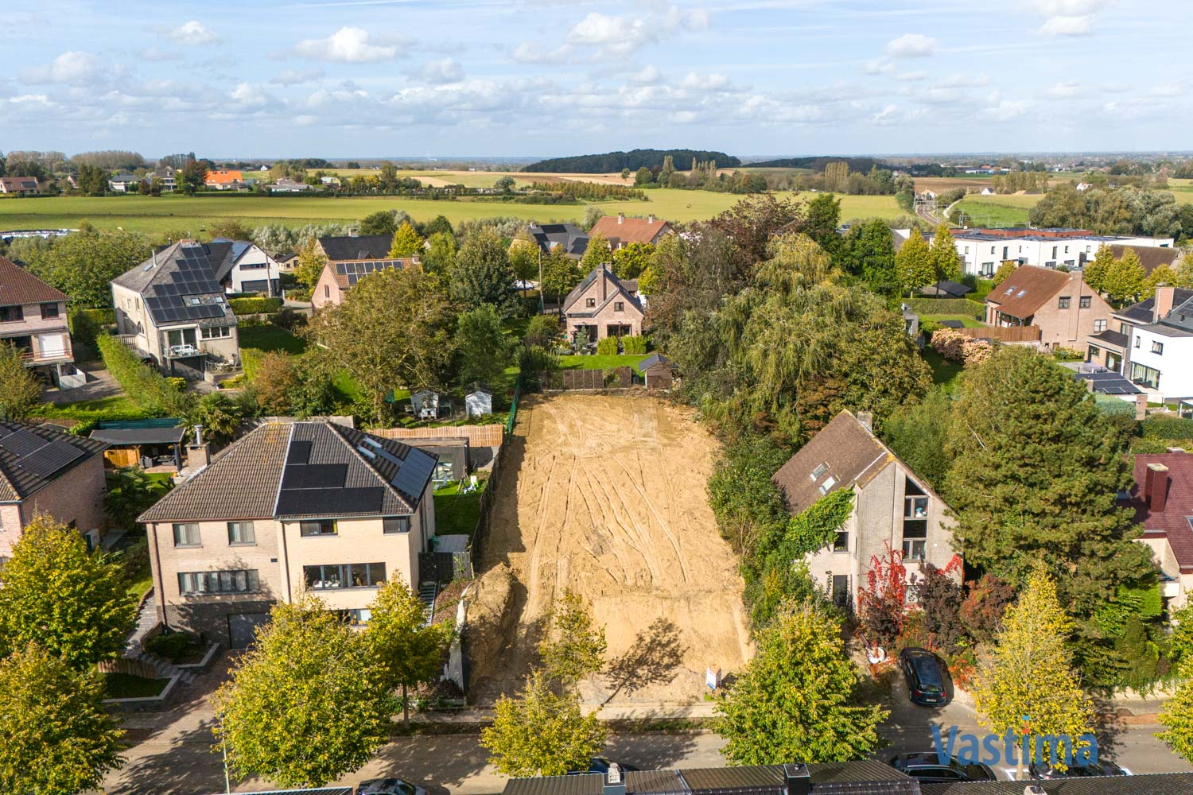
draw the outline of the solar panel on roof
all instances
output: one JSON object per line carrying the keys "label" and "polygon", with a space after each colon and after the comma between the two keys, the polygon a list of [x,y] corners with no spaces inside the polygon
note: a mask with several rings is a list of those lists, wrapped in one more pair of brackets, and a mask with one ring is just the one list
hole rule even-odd
{"label": "solar panel on roof", "polygon": [[26,470],[41,477],[47,477],[55,473],[84,455],[84,451],[65,441],[58,440],[27,456],[21,462],[21,467]]}
{"label": "solar panel on roof", "polygon": [[281,489],[286,490],[309,489],[338,489],[345,485],[347,474],[347,464],[320,464],[316,465],[308,464],[303,465],[292,464],[285,467]]}
{"label": "solar panel on roof", "polygon": [[436,462],[435,458],[424,453],[408,455],[398,472],[390,483],[401,492],[417,499],[431,474]]}
{"label": "solar panel on roof", "polygon": [[287,460],[287,464],[304,464],[308,463],[312,446],[312,441],[293,441],[290,445]]}
{"label": "solar panel on roof", "polygon": [[28,455],[49,444],[45,439],[25,429],[20,429],[0,439],[0,447],[12,454],[19,457]]}
{"label": "solar panel on roof", "polygon": [[279,494],[277,511],[281,515],[325,515],[330,516],[348,514],[379,513],[384,499],[384,490],[379,487],[363,488],[321,489],[283,489]]}

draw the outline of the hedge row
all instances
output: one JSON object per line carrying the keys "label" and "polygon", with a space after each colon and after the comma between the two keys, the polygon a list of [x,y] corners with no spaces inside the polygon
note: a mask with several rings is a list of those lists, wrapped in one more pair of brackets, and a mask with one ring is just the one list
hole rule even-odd
{"label": "hedge row", "polygon": [[270,313],[279,311],[283,304],[283,299],[279,297],[254,297],[250,298],[229,298],[229,304],[237,316]]}
{"label": "hedge row", "polygon": [[188,396],[180,391],[177,386],[151,366],[142,362],[136,354],[115,337],[107,334],[97,337],[97,346],[108,371],[121,386],[125,392],[140,408],[159,416],[181,416],[187,413]]}
{"label": "hedge row", "polygon": [[625,354],[646,354],[647,350],[647,345],[645,337],[641,336],[626,336],[621,339],[623,350]]}
{"label": "hedge row", "polygon": [[1154,415],[1142,421],[1142,432],[1145,439],[1158,439],[1188,441],[1193,441],[1193,419],[1183,419],[1178,417],[1166,415]]}
{"label": "hedge row", "polygon": [[981,321],[985,315],[985,304],[968,299],[910,298],[903,301],[911,309],[919,314],[940,315],[961,315],[970,316]]}

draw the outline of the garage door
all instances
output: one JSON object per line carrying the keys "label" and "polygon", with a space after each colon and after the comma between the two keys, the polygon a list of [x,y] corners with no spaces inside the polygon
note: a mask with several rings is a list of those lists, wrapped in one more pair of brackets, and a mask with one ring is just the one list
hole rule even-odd
{"label": "garage door", "polygon": [[66,336],[60,333],[55,334],[44,334],[38,335],[38,341],[42,358],[54,358],[66,356]]}
{"label": "garage door", "polygon": [[232,614],[228,616],[230,647],[234,649],[245,649],[254,642],[256,629],[269,622],[269,613],[247,613],[245,614]]}
{"label": "garage door", "polygon": [[263,293],[268,294],[269,290],[269,284],[268,280],[254,280],[250,281],[243,281],[241,287],[241,291],[247,293]]}

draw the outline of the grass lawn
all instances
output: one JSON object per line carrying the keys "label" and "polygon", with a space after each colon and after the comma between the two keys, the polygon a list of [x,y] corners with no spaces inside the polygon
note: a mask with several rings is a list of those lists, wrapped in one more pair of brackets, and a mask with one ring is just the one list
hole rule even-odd
{"label": "grass lawn", "polygon": [[241,348],[250,348],[259,349],[266,352],[281,351],[296,355],[301,354],[306,350],[307,345],[306,341],[279,327],[271,324],[244,326],[239,328],[239,339]]}
{"label": "grass lawn", "polygon": [[132,399],[125,395],[118,395],[109,397],[55,405],[45,404],[39,412],[42,416],[54,416],[54,410],[68,408],[78,411],[136,411],[140,408]]}
{"label": "grass lawn", "polygon": [[144,597],[152,587],[151,565],[147,559],[145,563],[133,577],[127,590],[139,600]]}
{"label": "grass lawn", "polygon": [[[485,201],[436,201],[404,197],[319,197],[207,194],[189,197],[170,195],[158,197],[134,195],[103,197],[64,196],[0,201],[0,229],[75,228],[84,218],[100,229],[116,229],[206,238],[209,226],[222,219],[237,218],[250,227],[276,223],[294,227],[312,223],[353,222],[377,210],[401,209],[423,222],[442,214],[452,222],[494,216],[514,216],[531,221],[582,221],[589,205],[585,204],[551,206]],[[705,220],[727,209],[744,197],[731,194],[689,190],[656,189],[648,191],[649,201],[629,200],[598,203],[606,214],[652,214],[674,221]],[[842,196],[842,220],[870,216],[890,218],[903,214],[893,196]],[[483,174],[486,181],[500,175]],[[780,193],[780,197],[793,197],[792,193]]]}
{"label": "grass lawn", "polygon": [[932,321],[936,322],[947,321],[961,321],[966,328],[975,328],[982,327],[984,324],[970,316],[964,315],[956,315],[940,314],[938,315],[921,315],[921,322],[926,321]]}
{"label": "grass lawn", "polygon": [[1030,210],[1043,197],[1040,195],[1001,195],[989,197],[968,197],[959,206],[959,210],[966,214],[968,225],[973,226],[1005,227],[1010,226],[1021,226],[1027,224]]}
{"label": "grass lawn", "polygon": [[142,677],[120,673],[104,673],[100,675],[104,678],[106,693],[108,698],[140,698],[157,696],[162,692],[168,683],[167,679],[147,679]]}
{"label": "grass lawn", "polygon": [[610,369],[625,366],[630,366],[635,368],[647,355],[575,355],[559,357],[561,369]]}
{"label": "grass lawn", "polygon": [[460,534],[473,535],[480,515],[480,499],[487,481],[481,481],[477,490],[466,494],[459,494],[460,482],[454,482],[435,491],[434,496],[436,531],[438,535]]}
{"label": "grass lawn", "polygon": [[963,365],[949,362],[944,359],[931,348],[925,347],[921,353],[931,369],[934,384],[944,385],[946,391],[951,392],[955,391],[958,379],[963,369]]}

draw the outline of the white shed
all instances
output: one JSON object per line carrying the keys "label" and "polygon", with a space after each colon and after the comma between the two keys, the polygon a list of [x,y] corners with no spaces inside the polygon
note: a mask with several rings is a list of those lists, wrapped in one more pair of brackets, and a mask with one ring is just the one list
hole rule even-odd
{"label": "white shed", "polygon": [[487,415],[493,413],[493,393],[490,387],[481,383],[473,383],[469,387],[465,397],[466,414],[470,417]]}
{"label": "white shed", "polygon": [[439,415],[440,401],[440,397],[439,393],[433,390],[422,390],[411,395],[411,402],[414,415],[420,419],[437,419]]}

